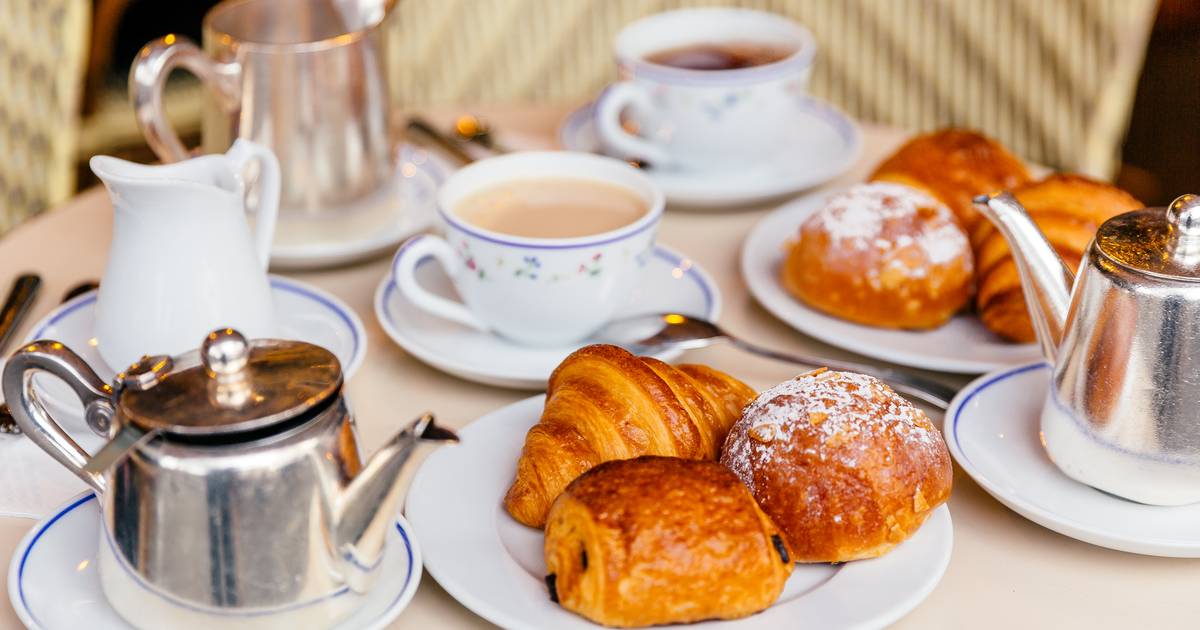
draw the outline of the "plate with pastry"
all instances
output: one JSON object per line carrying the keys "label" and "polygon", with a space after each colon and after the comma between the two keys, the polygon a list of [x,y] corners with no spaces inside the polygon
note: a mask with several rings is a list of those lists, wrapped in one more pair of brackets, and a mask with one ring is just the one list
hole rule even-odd
{"label": "plate with pastry", "polygon": [[925,414],[872,377],[820,369],[759,393],[732,376],[703,365],[671,365],[608,345],[591,345],[574,352],[553,372],[547,392],[490,413],[464,428],[459,446],[432,454],[415,474],[405,510],[424,551],[426,568],[448,593],[484,619],[506,628],[555,628],[636,627],[698,623],[746,630],[797,627],[876,628],[895,622],[932,593],[948,564],[954,539],[947,501],[952,481],[950,458],[939,432]]}
{"label": "plate with pastry", "polygon": [[1154,506],[1127,500],[1091,487],[1067,476],[1051,461],[1042,443],[1040,419],[1051,376],[1049,365],[1041,362],[990,373],[972,382],[957,395],[945,417],[945,434],[949,449],[963,470],[992,496],[1017,513],[1050,530],[1098,546],[1134,553],[1170,557],[1200,558],[1200,504],[1177,506]]}
{"label": "plate with pastry", "polygon": [[[374,302],[377,319],[389,337],[413,356],[435,368],[465,379],[495,386],[535,390],[544,389],[548,378],[557,365],[582,343],[567,347],[536,347],[520,345],[494,334],[478,331],[455,322],[432,315],[416,306],[398,290],[390,272],[377,287]],[[717,285],[703,268],[685,255],[660,244],[654,248],[640,272],[641,282],[614,316],[620,318],[646,313],[677,312],[714,321],[720,315],[721,297]],[[434,264],[420,263],[416,272],[418,283],[437,295],[451,296],[454,290],[445,274]],[[683,350],[675,349],[658,354],[659,358],[670,360],[680,355]]]}
{"label": "plate with pastry", "polygon": [[803,197],[769,214],[752,230],[742,250],[742,270],[752,294],[768,311],[798,330],[823,341],[874,358],[925,369],[974,374],[1036,361],[1039,356],[1012,255],[1003,239],[972,205],[974,191],[1012,190],[1028,206],[1033,217],[1066,262],[1075,266],[1101,221],[1142,205],[1122,190],[1078,175],[1058,174],[1034,181],[1023,164],[995,141],[975,132],[951,129],[916,137],[880,165],[869,182],[839,192]]}
{"label": "plate with pastry", "polygon": [[[708,172],[654,169],[651,164],[644,171],[661,188],[670,204],[694,208],[716,208],[760,203],[820,185],[840,175],[854,165],[861,152],[861,131],[854,120],[831,104],[809,97],[798,106],[796,124],[779,132],[795,136],[786,144],[794,148],[783,155],[774,155],[758,164],[738,164],[731,168],[714,168]],[[568,150],[596,153],[604,153],[594,125],[594,105],[589,103],[568,115],[559,128],[559,145]]]}

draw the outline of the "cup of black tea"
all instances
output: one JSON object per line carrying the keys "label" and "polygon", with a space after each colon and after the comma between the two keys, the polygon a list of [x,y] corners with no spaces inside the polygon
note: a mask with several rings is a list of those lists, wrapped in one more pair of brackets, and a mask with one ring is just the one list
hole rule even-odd
{"label": "cup of black tea", "polygon": [[748,9],[706,8],[668,11],[629,23],[617,36],[614,47],[621,80],[605,89],[594,109],[596,129],[606,153],[649,162],[654,168],[700,171],[757,163],[787,149],[788,134],[781,133],[804,105],[817,45],[811,33],[798,23],[776,14]]}

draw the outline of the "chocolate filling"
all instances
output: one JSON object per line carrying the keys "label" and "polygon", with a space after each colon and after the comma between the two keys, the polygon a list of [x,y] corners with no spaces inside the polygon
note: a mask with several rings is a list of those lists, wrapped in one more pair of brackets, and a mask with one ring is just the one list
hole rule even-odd
{"label": "chocolate filling", "polygon": [[786,547],[781,537],[777,534],[773,534],[771,538],[774,546],[784,564],[788,564],[790,560]]}
{"label": "chocolate filling", "polygon": [[553,602],[558,603],[559,600],[556,588],[556,574],[552,573],[545,576],[545,582],[549,592],[550,600]]}

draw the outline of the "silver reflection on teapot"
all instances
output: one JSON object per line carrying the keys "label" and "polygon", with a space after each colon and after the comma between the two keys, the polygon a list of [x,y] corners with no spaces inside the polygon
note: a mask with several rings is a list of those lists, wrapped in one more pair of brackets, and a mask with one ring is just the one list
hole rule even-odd
{"label": "silver reflection on teapot", "polygon": [[[428,414],[398,433],[364,464],[360,456],[354,424],[342,392],[343,378],[338,358],[325,349],[299,341],[247,340],[230,328],[209,333],[200,349],[177,356],[146,357],[116,377],[114,385],[104,384],[78,356],[58,342],[37,340],[16,352],[7,363],[2,378],[3,391],[18,424],[28,437],[97,491],[102,511],[98,564],[105,596],[126,620],[141,628],[160,626],[167,615],[177,627],[211,627],[218,621],[226,625],[251,613],[254,627],[328,627],[353,612],[380,572],[387,530],[393,525],[401,496],[400,471],[421,441],[457,441],[453,433],[436,425]],[[93,457],[74,442],[34,396],[31,379],[36,372],[47,372],[70,385],[84,404],[88,425],[110,439]]]}
{"label": "silver reflection on teapot", "polygon": [[1181,505],[1200,501],[1200,196],[1181,195],[1167,208],[1150,208],[1119,215],[1101,225],[1083,257],[1077,277],[1070,272],[1021,205],[1008,192],[976,198],[976,205],[997,227],[1011,246],[1038,340],[1047,359],[1054,364],[1053,379],[1041,417],[1042,438],[1050,458],[1068,476],[1099,489],[1134,501],[1157,505]]}

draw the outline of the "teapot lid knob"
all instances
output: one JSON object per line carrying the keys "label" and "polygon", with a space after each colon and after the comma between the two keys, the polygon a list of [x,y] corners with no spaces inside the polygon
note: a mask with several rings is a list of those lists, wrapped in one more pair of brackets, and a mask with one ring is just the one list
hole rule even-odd
{"label": "teapot lid knob", "polygon": [[234,376],[243,370],[247,365],[250,354],[250,345],[244,336],[239,332],[231,328],[212,330],[203,342],[200,351],[201,361],[209,375],[217,378]]}
{"label": "teapot lid knob", "polygon": [[1189,237],[1200,236],[1200,195],[1192,194],[1184,194],[1175,199],[1168,207],[1166,214],[1168,222],[1180,233]]}

